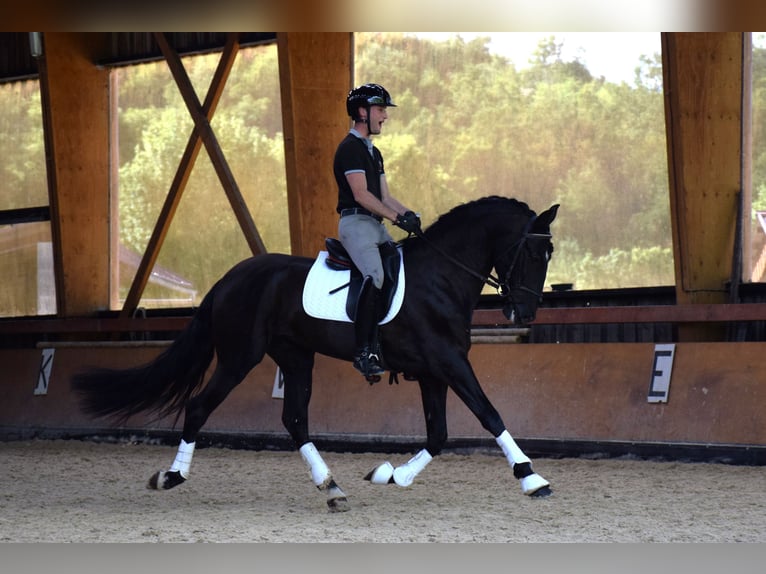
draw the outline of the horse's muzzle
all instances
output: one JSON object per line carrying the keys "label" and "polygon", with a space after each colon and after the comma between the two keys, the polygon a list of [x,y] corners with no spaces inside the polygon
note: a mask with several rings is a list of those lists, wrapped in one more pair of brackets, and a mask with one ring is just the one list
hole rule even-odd
{"label": "horse's muzzle", "polygon": [[508,320],[515,325],[524,326],[534,321],[536,315],[536,311],[523,304],[518,304],[511,302],[507,302],[503,308],[503,313]]}

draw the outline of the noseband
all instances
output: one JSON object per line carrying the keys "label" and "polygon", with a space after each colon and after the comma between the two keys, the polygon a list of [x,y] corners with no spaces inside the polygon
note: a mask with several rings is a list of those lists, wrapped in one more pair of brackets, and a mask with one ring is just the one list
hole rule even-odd
{"label": "noseband", "polygon": [[526,292],[540,298],[542,297],[542,292],[537,290],[532,289],[522,283],[520,278],[517,285],[510,286],[511,276],[519,260],[522,251],[529,237],[551,237],[551,234],[547,234],[533,233],[530,231],[538,215],[534,215],[528,222],[521,236],[518,241],[508,248],[504,254],[515,248],[514,254],[505,276],[503,283],[498,286],[498,294],[505,298],[511,298],[511,291],[521,291]]}

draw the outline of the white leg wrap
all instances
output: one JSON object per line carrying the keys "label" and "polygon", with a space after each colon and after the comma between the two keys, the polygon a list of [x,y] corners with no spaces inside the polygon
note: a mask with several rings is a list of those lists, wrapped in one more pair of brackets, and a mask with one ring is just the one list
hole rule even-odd
{"label": "white leg wrap", "polygon": [[427,450],[423,449],[413,457],[405,464],[395,469],[393,473],[393,477],[396,484],[400,486],[407,486],[411,485],[415,478],[427,465],[433,458]]}
{"label": "white leg wrap", "polygon": [[190,467],[195,447],[195,442],[187,443],[182,439],[179,446],[175,459],[169,471],[179,471],[181,475],[184,479],[187,479],[189,475]]}
{"label": "white leg wrap", "polygon": [[507,430],[504,430],[496,439],[497,444],[500,446],[510,465],[512,466],[519,463],[532,462],[522,451],[518,446]]}
{"label": "white leg wrap", "polygon": [[520,483],[523,493],[527,495],[533,494],[542,488],[550,485],[550,483],[538,474],[534,473],[520,479]]}
{"label": "white leg wrap", "polygon": [[311,473],[312,480],[317,487],[324,485],[331,477],[329,469],[313,444],[310,442],[303,445],[299,450],[302,457],[308,466]]}
{"label": "white leg wrap", "polygon": [[394,468],[390,462],[386,461],[374,469],[370,474],[370,482],[373,484],[388,484],[394,473]]}

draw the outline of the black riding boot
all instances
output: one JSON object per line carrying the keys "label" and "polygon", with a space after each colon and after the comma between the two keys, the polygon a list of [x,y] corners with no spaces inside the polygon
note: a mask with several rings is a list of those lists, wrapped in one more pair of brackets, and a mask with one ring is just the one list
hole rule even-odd
{"label": "black riding boot", "polygon": [[380,292],[375,286],[371,276],[366,276],[361,287],[356,309],[355,320],[356,352],[353,362],[353,366],[362,373],[369,382],[373,383],[380,381],[380,375],[385,372],[380,363],[377,339],[378,321],[377,313],[378,309],[378,296]]}

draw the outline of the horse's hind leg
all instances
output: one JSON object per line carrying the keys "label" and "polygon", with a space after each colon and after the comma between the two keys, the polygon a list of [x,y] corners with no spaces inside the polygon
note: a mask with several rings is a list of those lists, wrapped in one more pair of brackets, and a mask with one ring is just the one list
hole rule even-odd
{"label": "horse's hind leg", "polygon": [[365,480],[368,480],[374,484],[383,484],[392,483],[402,487],[410,486],[418,475],[441,451],[447,439],[446,409],[447,385],[437,381],[420,377],[419,382],[423,408],[426,425],[427,439],[426,447],[420,451],[403,465],[395,468],[387,461],[377,467],[365,476]]}
{"label": "horse's hind leg", "polygon": [[308,412],[312,389],[312,372],[314,364],[314,353],[285,343],[269,348],[269,353],[281,369],[284,380],[284,399],[282,417],[283,424],[291,436],[309,470],[312,481],[318,489],[326,494],[328,507],[331,512],[343,512],[349,510],[348,500],[345,494],[336,483],[329,468],[310,439],[308,427]]}
{"label": "horse's hind leg", "polygon": [[175,458],[170,468],[166,471],[159,471],[150,478],[147,487],[151,489],[166,490],[174,487],[182,483],[188,478],[192,459],[199,431],[205,423],[209,416],[241,381],[243,377],[229,373],[219,365],[214,372],[203,391],[189,400],[186,406],[184,424],[181,441]]}

